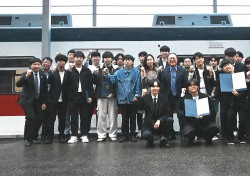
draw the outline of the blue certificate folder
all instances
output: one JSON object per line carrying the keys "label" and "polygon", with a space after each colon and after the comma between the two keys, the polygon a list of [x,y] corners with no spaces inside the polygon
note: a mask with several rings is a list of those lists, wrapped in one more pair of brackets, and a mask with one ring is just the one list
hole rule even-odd
{"label": "blue certificate folder", "polygon": [[184,99],[185,111],[185,116],[187,117],[191,117],[200,116],[209,115],[210,113],[209,107],[208,98],[203,98],[201,99],[196,100],[190,99]]}
{"label": "blue certificate folder", "polygon": [[245,73],[243,72],[237,72],[239,73],[227,74],[223,73],[219,74],[220,80],[220,84],[221,92],[232,92],[233,88],[234,89],[238,91],[245,90],[247,89],[245,78]]}

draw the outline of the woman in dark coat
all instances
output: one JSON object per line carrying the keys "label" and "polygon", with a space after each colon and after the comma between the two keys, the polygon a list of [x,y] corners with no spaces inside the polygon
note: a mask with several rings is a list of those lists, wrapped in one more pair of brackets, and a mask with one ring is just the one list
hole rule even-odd
{"label": "woman in dark coat", "polygon": [[204,138],[206,140],[206,144],[208,145],[212,145],[212,139],[219,131],[219,126],[215,123],[214,123],[212,118],[212,114],[201,116],[187,117],[185,114],[185,102],[184,104],[185,99],[192,99],[196,100],[204,98],[208,98],[209,106],[209,111],[212,112],[213,105],[210,98],[207,94],[200,93],[199,90],[199,84],[198,80],[194,79],[189,79],[191,80],[187,81],[186,88],[186,94],[180,99],[177,111],[178,116],[183,118],[184,119],[184,123],[183,136],[187,137],[188,139],[188,145],[192,145],[195,138],[195,136]]}

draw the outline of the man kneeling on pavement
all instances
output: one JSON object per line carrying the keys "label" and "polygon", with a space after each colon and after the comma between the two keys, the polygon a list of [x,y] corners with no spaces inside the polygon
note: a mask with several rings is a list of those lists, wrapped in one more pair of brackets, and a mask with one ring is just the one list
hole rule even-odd
{"label": "man kneeling on pavement", "polygon": [[160,87],[160,83],[158,80],[154,79],[149,81],[149,85],[151,92],[151,93],[147,95],[143,98],[145,113],[145,118],[143,124],[142,130],[143,138],[147,140],[147,147],[153,147],[153,143],[155,138],[155,134],[160,136],[160,146],[165,148],[169,148],[170,146],[167,141],[167,139],[170,133],[171,127],[173,125],[173,121],[172,117],[169,117],[169,112],[170,112],[168,103],[167,98],[159,94]]}

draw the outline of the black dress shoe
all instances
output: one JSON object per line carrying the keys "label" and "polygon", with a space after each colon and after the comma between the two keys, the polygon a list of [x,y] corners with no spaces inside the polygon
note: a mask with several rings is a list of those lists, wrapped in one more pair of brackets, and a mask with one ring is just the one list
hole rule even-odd
{"label": "black dress shoe", "polygon": [[166,139],[162,139],[160,142],[160,147],[169,148],[170,148],[170,146],[167,141]]}
{"label": "black dress shoe", "polygon": [[153,148],[154,136],[150,135],[147,140],[147,147],[151,148],[152,146]]}
{"label": "black dress shoe", "polygon": [[31,141],[25,140],[25,141],[24,145],[27,146],[31,146],[32,145]]}
{"label": "black dress shoe", "polygon": [[40,144],[41,142],[37,139],[33,139],[32,142],[34,144]]}
{"label": "black dress shoe", "polygon": [[59,137],[59,143],[66,143],[67,141],[65,137]]}
{"label": "black dress shoe", "polygon": [[129,137],[126,135],[122,136],[119,140],[119,142],[124,142],[129,141]]}
{"label": "black dress shoe", "polygon": [[131,138],[131,142],[137,142],[136,136],[132,135]]}
{"label": "black dress shoe", "polygon": [[46,144],[51,144],[52,143],[52,139],[48,138],[43,142]]}
{"label": "black dress shoe", "polygon": [[185,136],[181,136],[181,142],[186,142],[186,137]]}

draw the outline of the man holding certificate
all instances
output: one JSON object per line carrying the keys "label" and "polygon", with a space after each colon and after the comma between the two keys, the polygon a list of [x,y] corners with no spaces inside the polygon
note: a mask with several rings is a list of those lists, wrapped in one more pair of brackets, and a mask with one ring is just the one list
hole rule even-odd
{"label": "man holding certificate", "polygon": [[[245,88],[246,84],[245,79],[245,75],[238,75],[235,80],[244,80],[240,83],[236,83],[230,91],[227,90],[225,84],[228,84],[229,81],[233,86],[233,82],[229,80],[225,82],[226,76],[235,76],[234,69],[234,63],[229,59],[225,59],[221,62],[220,66],[222,69],[222,73],[220,73],[220,78],[216,81],[215,97],[220,101],[221,129],[222,137],[225,137],[227,139],[228,145],[234,145],[234,136],[233,132],[237,123],[235,119],[238,111],[239,117],[239,127],[238,138],[239,142],[243,144],[246,143],[246,139],[248,124],[247,126],[248,112],[248,107],[247,92]],[[241,86],[243,82],[245,85]]]}
{"label": "man holding certificate", "polygon": [[214,122],[212,117],[210,113],[212,111],[213,105],[211,104],[211,100],[209,96],[205,94],[199,92],[199,84],[198,80],[194,79],[191,79],[187,81],[186,88],[186,94],[180,100],[178,104],[177,113],[177,115],[183,118],[184,119],[184,123],[183,136],[187,137],[188,139],[188,144],[189,146],[193,145],[193,142],[195,138],[195,136],[204,138],[206,140],[206,144],[208,145],[212,145],[212,138],[219,132],[219,128],[217,124]]}

